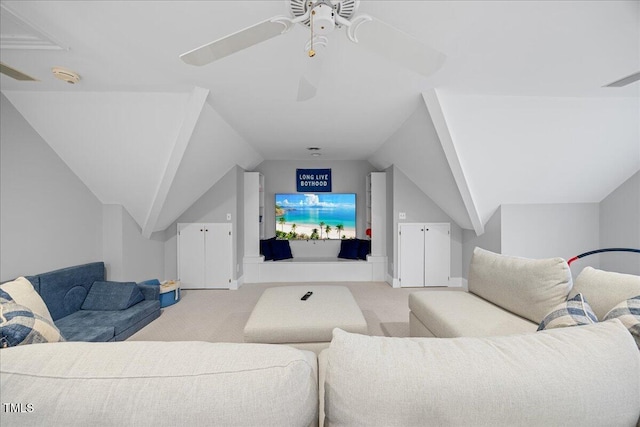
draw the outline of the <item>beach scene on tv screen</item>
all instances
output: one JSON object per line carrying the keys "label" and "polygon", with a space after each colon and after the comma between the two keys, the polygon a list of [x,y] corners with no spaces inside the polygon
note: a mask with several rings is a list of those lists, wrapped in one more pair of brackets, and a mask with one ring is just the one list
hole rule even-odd
{"label": "beach scene on tv screen", "polygon": [[289,194],[275,194],[275,219],[276,237],[283,239],[348,239],[356,237],[356,193],[293,193]]}

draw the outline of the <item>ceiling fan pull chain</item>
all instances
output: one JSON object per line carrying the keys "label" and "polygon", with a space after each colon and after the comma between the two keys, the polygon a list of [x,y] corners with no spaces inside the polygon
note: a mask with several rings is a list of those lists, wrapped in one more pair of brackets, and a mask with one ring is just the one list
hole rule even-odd
{"label": "ceiling fan pull chain", "polygon": [[308,52],[308,56],[311,58],[315,56],[316,53],[313,48],[314,38],[314,25],[313,25],[315,13],[316,13],[313,9],[311,12],[310,22],[311,36],[310,44],[310,48]]}

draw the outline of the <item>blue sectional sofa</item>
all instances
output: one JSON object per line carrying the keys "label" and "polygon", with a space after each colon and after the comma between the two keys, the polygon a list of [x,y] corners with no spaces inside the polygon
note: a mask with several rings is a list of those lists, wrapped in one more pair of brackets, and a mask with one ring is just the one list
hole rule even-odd
{"label": "blue sectional sofa", "polygon": [[160,316],[159,287],[155,286],[130,283],[105,282],[105,266],[103,262],[95,262],[26,277],[43,299],[56,325],[66,341],[90,341],[94,342],[123,341]]}

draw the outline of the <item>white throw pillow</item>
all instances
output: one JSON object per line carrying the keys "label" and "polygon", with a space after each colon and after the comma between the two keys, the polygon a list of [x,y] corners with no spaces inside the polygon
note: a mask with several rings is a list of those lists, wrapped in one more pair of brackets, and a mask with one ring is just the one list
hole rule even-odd
{"label": "white throw pillow", "polygon": [[23,277],[19,277],[13,281],[0,285],[0,289],[9,295],[15,303],[28,308],[28,309],[53,323],[53,320],[47,307],[39,294],[35,290],[30,281]]}

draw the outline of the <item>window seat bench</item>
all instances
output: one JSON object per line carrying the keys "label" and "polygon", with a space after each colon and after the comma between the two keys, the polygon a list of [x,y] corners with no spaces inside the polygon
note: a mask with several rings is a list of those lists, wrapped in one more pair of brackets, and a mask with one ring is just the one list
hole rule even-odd
{"label": "window seat bench", "polygon": [[353,281],[385,281],[385,271],[386,257],[376,257],[368,256],[367,260],[356,260],[333,257],[295,257],[290,259],[275,261],[264,261],[263,256],[244,260],[244,283],[291,282],[330,282]]}

